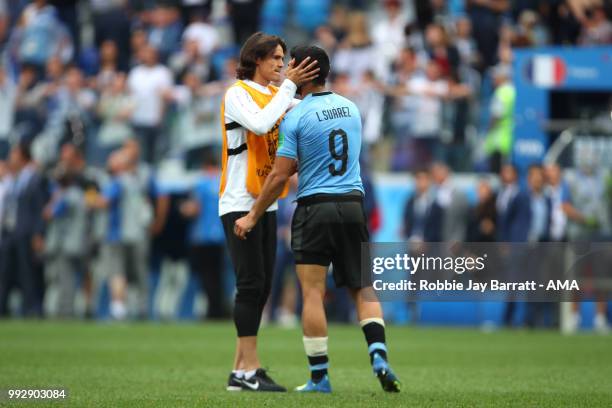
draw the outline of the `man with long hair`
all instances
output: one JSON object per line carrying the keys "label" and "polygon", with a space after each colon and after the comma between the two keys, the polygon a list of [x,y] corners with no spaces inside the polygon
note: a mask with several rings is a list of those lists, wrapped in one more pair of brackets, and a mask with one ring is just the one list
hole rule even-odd
{"label": "man with long hair", "polygon": [[273,203],[251,230],[252,239],[246,241],[238,239],[233,233],[234,222],[248,213],[274,163],[278,141],[278,131],[283,115],[294,103],[294,96],[298,86],[316,77],[318,68],[307,60],[298,65],[291,61],[285,74],[286,78],[278,88],[271,84],[280,82],[286,49],[286,45],[281,38],[259,32],[252,35],[244,44],[241,51],[237,71],[237,81],[227,91],[221,108],[223,144],[219,208],[230,256],[236,273],[236,293],[234,309],[234,320],[238,337],[233,369],[228,381],[227,389],[233,391],[245,390],[258,391],[287,391],[284,387],[275,383],[261,366],[257,353],[257,335],[264,306],[269,296],[275,262],[276,240],[276,216],[277,204]]}

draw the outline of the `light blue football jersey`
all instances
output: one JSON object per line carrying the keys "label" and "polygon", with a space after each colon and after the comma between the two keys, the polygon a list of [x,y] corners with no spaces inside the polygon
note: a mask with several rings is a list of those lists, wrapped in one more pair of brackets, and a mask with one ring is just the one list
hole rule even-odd
{"label": "light blue football jersey", "polygon": [[320,193],[341,194],[356,190],[364,192],[360,174],[359,159],[360,155],[362,126],[360,114],[355,104],[346,98],[331,92],[321,92],[307,95],[298,105],[285,115],[280,127],[278,156],[288,157],[298,161],[298,198]]}

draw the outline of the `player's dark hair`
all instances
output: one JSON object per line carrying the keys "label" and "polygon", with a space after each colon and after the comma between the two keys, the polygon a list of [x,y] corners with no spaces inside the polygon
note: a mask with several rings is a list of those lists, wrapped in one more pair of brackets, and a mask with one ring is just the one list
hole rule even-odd
{"label": "player's dark hair", "polygon": [[276,49],[279,44],[285,53],[287,49],[285,42],[280,37],[273,35],[269,35],[262,32],[257,32],[249,37],[244,44],[240,52],[239,60],[239,64],[237,68],[237,79],[253,79],[256,69],[258,59],[263,59],[271,55]]}
{"label": "player's dark hair", "polygon": [[318,62],[317,66],[319,69],[318,75],[312,82],[316,85],[324,86],[330,71],[330,63],[328,55],[322,48],[315,46],[296,46],[291,49],[291,58],[295,60],[295,66],[299,65],[305,58],[310,57],[312,61],[316,60]]}

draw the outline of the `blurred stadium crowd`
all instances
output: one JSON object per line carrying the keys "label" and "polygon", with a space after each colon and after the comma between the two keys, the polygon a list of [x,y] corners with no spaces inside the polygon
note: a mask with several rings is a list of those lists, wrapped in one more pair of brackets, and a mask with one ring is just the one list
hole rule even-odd
{"label": "blurred stadium crowd", "polygon": [[[513,49],[546,45],[612,45],[611,3],[597,0],[417,0],[413,1],[247,0],[0,0],[0,315],[51,316],[98,315],[100,289],[109,283],[109,315],[114,318],[173,317],[190,269],[205,289],[208,318],[227,317],[228,280],[232,279],[225,259],[223,233],[217,215],[218,158],[221,145],[219,107],[226,87],[234,81],[238,49],[248,36],[259,29],[283,36],[290,45],[308,42],[319,44],[332,55],[331,89],[356,101],[364,120],[363,168],[369,191],[377,188],[368,170],[414,173],[415,193],[404,206],[404,237],[411,240],[532,241],[609,238],[612,181],[604,170],[587,164],[567,175],[554,165],[530,167],[526,185],[507,161],[511,151],[515,92],[511,79]],[[484,179],[477,184],[477,203],[469,202],[454,182],[452,172],[498,172],[501,178]],[[279,271],[292,264],[287,241],[292,205],[288,199],[279,212]],[[283,275],[279,273],[271,301],[271,318],[294,318],[292,295],[283,292]],[[373,193],[367,205],[373,230],[382,222]],[[162,183],[163,175],[177,169],[191,175],[176,183]],[[159,282],[151,286],[152,272],[162,275]]]}

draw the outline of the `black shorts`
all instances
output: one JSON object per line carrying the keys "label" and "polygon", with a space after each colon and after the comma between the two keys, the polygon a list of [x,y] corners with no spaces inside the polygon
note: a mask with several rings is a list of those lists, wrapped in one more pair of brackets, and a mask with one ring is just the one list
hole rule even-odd
{"label": "black shorts", "polygon": [[292,240],[291,244],[297,264],[311,264],[325,266],[333,265],[333,274],[336,287],[346,286],[350,288],[359,288],[370,286],[369,274],[361,275],[361,245],[369,241],[369,235],[366,218],[363,206],[363,199],[361,193],[357,191],[341,195],[317,194],[299,199],[292,223]]}

